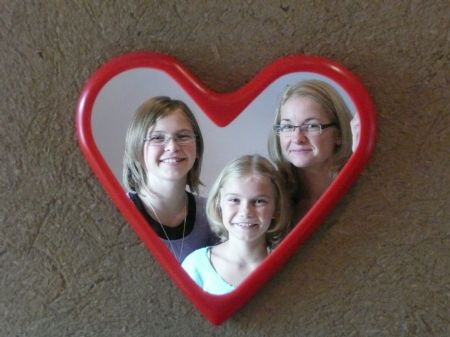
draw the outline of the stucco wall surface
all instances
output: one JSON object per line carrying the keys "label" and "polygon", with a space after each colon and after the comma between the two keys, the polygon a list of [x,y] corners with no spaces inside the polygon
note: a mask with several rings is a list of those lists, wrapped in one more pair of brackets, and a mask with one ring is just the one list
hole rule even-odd
{"label": "stucco wall surface", "polygon": [[[450,3],[446,1],[131,1],[0,1],[0,129],[1,133],[0,298],[0,336],[109,336],[409,336],[449,336],[450,282],[449,149],[450,145],[449,34]],[[215,91],[231,91],[241,86],[266,65],[283,56],[294,54],[312,54],[334,59],[355,73],[369,90],[376,105],[379,131],[376,151],[367,169],[330,217],[265,288],[229,320],[217,328],[208,323],[174,286],[115,208],[85,162],[74,136],[74,111],[80,90],[93,71],[111,57],[134,50],[158,51],[175,56]]]}

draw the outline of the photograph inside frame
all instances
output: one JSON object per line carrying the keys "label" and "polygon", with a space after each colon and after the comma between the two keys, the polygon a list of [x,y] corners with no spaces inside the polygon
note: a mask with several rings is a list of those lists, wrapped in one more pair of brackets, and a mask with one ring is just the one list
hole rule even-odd
{"label": "photograph inside frame", "polygon": [[[283,153],[283,148],[290,146],[296,134],[317,139],[322,133],[331,134],[350,132],[350,120],[357,121],[355,107],[347,92],[331,79],[320,74],[309,72],[294,72],[280,77],[267,86],[231,123],[224,127],[217,127],[199,106],[175,80],[162,71],[150,68],[138,68],[120,73],[107,82],[97,95],[92,110],[92,131],[96,145],[117,180],[152,228],[198,285],[205,284],[204,280],[197,280],[194,275],[204,274],[215,279],[212,288],[201,286],[207,292],[220,295],[232,291],[248,274],[221,276],[215,271],[228,270],[226,265],[221,267],[218,259],[212,266],[211,250],[216,256],[231,240],[232,231],[227,233],[218,216],[223,214],[229,205],[223,205],[214,218],[214,209],[205,213],[207,196],[216,197],[230,184],[225,175],[240,164],[242,171],[247,166],[259,167],[261,176],[270,177],[264,182],[259,181],[247,184],[245,175],[230,185],[236,190],[231,195],[247,194],[240,186],[265,190],[276,206],[283,209],[273,209],[265,230],[275,235],[266,235],[262,259],[280,242],[292,224],[296,224],[317,199],[317,195],[308,199],[294,196],[307,194],[307,189],[294,189],[294,193],[278,187],[284,184],[276,181],[273,163],[277,164],[277,152],[294,166],[303,164],[295,162],[299,158],[289,158],[289,151]],[[150,169],[135,180],[124,178],[129,176],[124,159],[127,146],[129,126],[137,121],[134,116],[147,109],[157,109],[162,106],[172,111],[146,126],[145,134],[141,134],[142,142],[141,147],[127,152],[140,152],[145,147],[156,153],[169,144],[183,145],[204,148],[194,183],[187,177],[187,192],[181,191],[179,201],[164,205],[163,200],[155,199],[153,192],[145,193],[142,180],[149,180],[157,172]],[[302,95],[304,90],[315,90],[314,85],[319,85],[318,91],[334,91],[345,111],[344,127],[335,122],[319,123],[317,119],[306,118],[306,123],[294,116],[298,109],[292,101],[304,106],[312,103],[295,96]],[[175,134],[165,131],[166,121],[183,125]],[[287,209],[296,209],[282,220],[283,226],[274,223],[275,214],[284,214]],[[355,137],[345,140],[350,149],[343,158],[348,159],[351,153],[351,142],[355,143]],[[139,158],[134,158],[134,163],[128,159],[128,169],[139,165]],[[223,179],[221,190],[214,189],[215,181]],[[186,157],[191,159],[194,166],[197,159],[195,151]],[[294,179],[289,185],[309,185]],[[313,86],[305,89],[298,84],[309,83]],[[323,193],[328,185],[321,185],[319,190]],[[327,127],[341,131],[326,132]],[[287,177],[291,176],[291,172],[281,172]],[[182,111],[181,117],[173,111]],[[283,199],[280,205],[275,199]],[[315,192],[318,186],[311,186]],[[156,126],[157,132],[150,131]],[[202,270],[209,265],[209,270]],[[274,190],[279,192],[270,195]]]}

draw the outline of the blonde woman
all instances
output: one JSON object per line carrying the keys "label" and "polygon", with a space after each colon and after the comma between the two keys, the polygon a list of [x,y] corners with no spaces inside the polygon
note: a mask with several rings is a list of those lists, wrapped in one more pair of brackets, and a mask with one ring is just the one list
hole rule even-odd
{"label": "blonde woman", "polygon": [[269,154],[271,159],[286,178],[293,210],[293,219],[294,223],[312,207],[329,186],[351,154],[352,150],[352,136],[350,128],[351,115],[346,105],[341,97],[333,87],[327,83],[319,80],[306,80],[289,87],[285,91],[278,107],[273,127],[273,131],[269,138]]}

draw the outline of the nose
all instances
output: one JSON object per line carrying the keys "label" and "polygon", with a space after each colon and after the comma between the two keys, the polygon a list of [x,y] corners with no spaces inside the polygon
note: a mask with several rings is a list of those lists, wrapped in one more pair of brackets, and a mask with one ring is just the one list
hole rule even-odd
{"label": "nose", "polygon": [[169,151],[170,150],[174,151],[179,149],[179,145],[175,140],[173,137],[169,137],[164,146],[165,150]]}
{"label": "nose", "polygon": [[242,217],[248,217],[248,215],[250,215],[252,211],[251,204],[248,202],[241,202],[239,209],[239,213],[241,216]]}
{"label": "nose", "polygon": [[307,138],[301,130],[300,128],[296,128],[291,136],[294,141],[298,143],[303,143],[307,141]]}

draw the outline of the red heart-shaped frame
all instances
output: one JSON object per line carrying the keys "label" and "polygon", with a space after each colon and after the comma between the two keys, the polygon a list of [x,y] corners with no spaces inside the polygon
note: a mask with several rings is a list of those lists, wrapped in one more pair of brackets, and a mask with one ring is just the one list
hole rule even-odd
{"label": "red heart-shaped frame", "polygon": [[[376,131],[375,109],[365,88],[353,74],[339,64],[325,58],[314,56],[288,56],[275,61],[259,73],[247,84],[236,91],[228,93],[219,93],[209,90],[177,60],[164,54],[147,52],[133,52],[112,59],[98,69],[87,82],[78,100],[76,115],[76,127],[78,140],[83,153],[98,179],[115,204],[146,246],[172,279],[205,317],[213,324],[219,325],[247,302],[274,274],[312,233],[324,219],[346,192],[367,163],[374,148]],[[106,83],[118,74],[136,68],[149,68],[161,70],[174,79],[192,98],[217,126],[226,126],[235,118],[269,85],[281,76],[296,72],[310,72],[325,76],[337,83],[346,91],[353,102],[360,117],[360,139],[357,149],[328,189],[277,248],[236,290],[226,295],[216,296],[202,291],[183,270],[171,253],[148,225],[142,216],[126,196],[122,187],[115,177],[102,156],[94,140],[91,125],[92,109],[97,96]]]}

